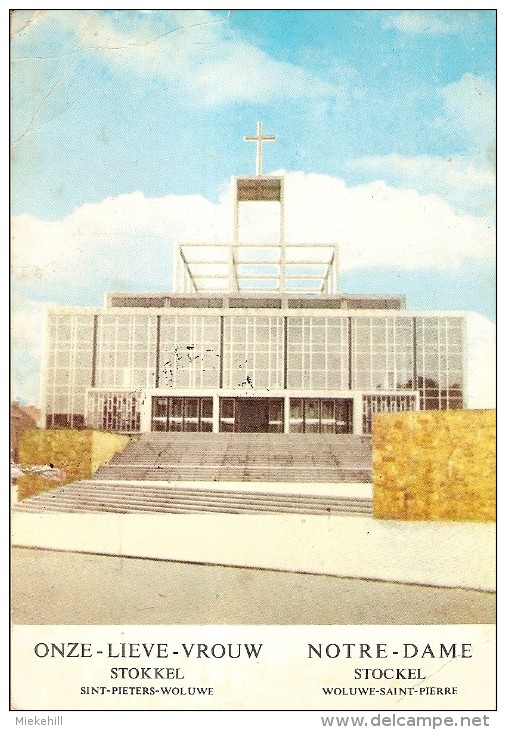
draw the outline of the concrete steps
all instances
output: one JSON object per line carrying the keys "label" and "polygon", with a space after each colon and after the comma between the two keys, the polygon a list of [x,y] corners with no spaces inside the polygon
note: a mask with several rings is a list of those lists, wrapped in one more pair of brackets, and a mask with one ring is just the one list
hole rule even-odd
{"label": "concrete steps", "polygon": [[125,478],[127,474],[130,479],[139,480],[229,482],[255,481],[262,482],[324,483],[355,482],[361,483],[371,481],[371,472],[367,469],[307,465],[295,467],[250,465],[238,466],[229,465],[221,466],[206,465],[162,464],[154,466],[145,464],[128,464],[122,465],[110,464],[102,467],[97,475],[100,479],[113,480],[120,480]]}
{"label": "concrete steps", "polygon": [[129,478],[150,480],[205,481],[321,482],[366,482],[371,480],[371,446],[369,438],[349,435],[315,434],[148,433],[143,435],[97,471],[96,478],[109,480]]}
{"label": "concrete steps", "polygon": [[209,512],[258,514],[263,513],[334,514],[371,514],[372,502],[369,489],[359,487],[372,482],[370,438],[347,435],[306,434],[148,433],[131,442],[125,450],[99,469],[94,478],[55,488],[19,503],[14,509],[26,512],[204,513]]}
{"label": "concrete steps", "polygon": [[148,484],[141,482],[130,483],[99,480],[84,480],[42,493],[18,503],[14,509],[18,511],[37,513],[52,512],[75,512],[152,513],[199,513],[212,512],[237,514],[288,513],[320,515],[339,514],[370,514],[372,510],[372,499],[368,496],[325,495],[217,489],[208,486],[204,489],[181,486]]}

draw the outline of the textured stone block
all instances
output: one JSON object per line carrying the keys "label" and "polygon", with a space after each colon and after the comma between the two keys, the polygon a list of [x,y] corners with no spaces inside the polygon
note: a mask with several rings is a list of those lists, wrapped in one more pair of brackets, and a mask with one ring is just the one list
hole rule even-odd
{"label": "textured stone block", "polygon": [[[19,459],[21,468],[37,465],[51,464],[65,472],[66,477],[62,483],[68,483],[81,479],[89,478],[100,466],[110,460],[116,452],[122,451],[130,440],[129,436],[90,430],[52,429],[43,430],[33,429],[24,432],[21,436],[19,450]],[[39,475],[26,474],[18,479],[18,494],[21,499],[58,486],[58,482],[50,481]]]}
{"label": "textured stone block", "polygon": [[496,414],[494,410],[470,411],[432,411],[376,414],[373,423],[373,458],[374,516],[380,518],[412,520],[494,521],[496,508]]}

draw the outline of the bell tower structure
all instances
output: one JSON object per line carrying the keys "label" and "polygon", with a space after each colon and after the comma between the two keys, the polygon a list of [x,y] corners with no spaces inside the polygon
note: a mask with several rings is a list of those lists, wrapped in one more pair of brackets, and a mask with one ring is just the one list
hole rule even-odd
{"label": "bell tower structure", "polygon": [[[263,133],[263,123],[258,121],[256,134],[244,136],[244,141],[256,143],[256,175],[240,176],[233,179],[233,209],[232,240],[227,243],[184,243],[177,246],[174,267],[174,291],[184,293],[215,293],[269,295],[303,295],[338,294],[337,244],[287,242],[285,232],[286,212],[283,176],[263,174],[263,144],[276,141],[276,136]],[[266,204],[278,204],[277,227],[268,241],[257,241],[249,232],[244,237],[241,227],[241,210],[248,205],[251,210],[251,204],[255,204],[255,215],[259,221],[265,216]]]}

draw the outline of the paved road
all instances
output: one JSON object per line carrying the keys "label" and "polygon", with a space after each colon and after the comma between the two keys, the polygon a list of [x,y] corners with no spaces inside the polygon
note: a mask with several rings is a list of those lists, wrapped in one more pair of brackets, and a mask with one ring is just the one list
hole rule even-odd
{"label": "paved road", "polygon": [[15,547],[12,552],[12,617],[15,624],[372,624],[470,624],[495,622],[495,594],[473,590],[425,587],[366,580],[251,569],[182,563],[159,560],[139,559]]}

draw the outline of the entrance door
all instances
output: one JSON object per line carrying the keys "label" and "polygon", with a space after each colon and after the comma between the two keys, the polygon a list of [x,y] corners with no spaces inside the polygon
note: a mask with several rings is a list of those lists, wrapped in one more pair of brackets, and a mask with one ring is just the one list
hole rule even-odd
{"label": "entrance door", "polygon": [[315,398],[290,398],[290,411],[289,426],[290,432],[309,433],[332,433],[336,434],[353,433],[353,400],[346,398],[325,399]]}
{"label": "entrance door", "polygon": [[265,399],[256,399],[238,399],[237,403],[238,431],[244,433],[267,433],[269,430],[269,414],[268,401]]}
{"label": "entrance door", "polygon": [[154,396],[152,400],[152,431],[180,431],[191,432],[212,431],[212,409],[213,403],[212,398],[207,397],[165,396]]}
{"label": "entrance door", "polygon": [[283,432],[283,399],[279,398],[222,398],[220,406],[220,431],[234,431],[240,433],[266,433]]}

